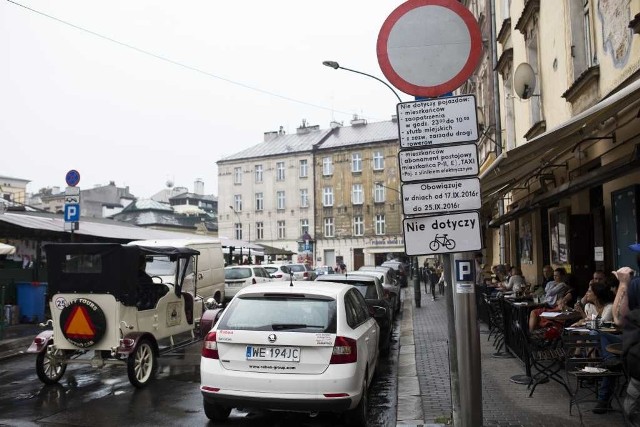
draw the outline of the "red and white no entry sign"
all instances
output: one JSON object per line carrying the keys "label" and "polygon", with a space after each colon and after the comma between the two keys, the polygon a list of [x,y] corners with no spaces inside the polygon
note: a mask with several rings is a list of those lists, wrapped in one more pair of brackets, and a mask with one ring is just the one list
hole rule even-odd
{"label": "red and white no entry sign", "polygon": [[479,63],[482,51],[482,43],[480,29],[472,13],[456,0],[409,0],[394,10],[385,21],[378,36],[377,47],[378,60],[383,73],[396,88],[410,95],[426,97],[436,97],[452,91],[462,85],[471,75]]}

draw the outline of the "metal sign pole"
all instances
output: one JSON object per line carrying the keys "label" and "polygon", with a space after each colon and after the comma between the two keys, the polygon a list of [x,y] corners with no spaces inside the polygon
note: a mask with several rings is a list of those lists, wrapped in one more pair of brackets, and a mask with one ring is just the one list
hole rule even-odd
{"label": "metal sign pole", "polygon": [[475,263],[469,252],[454,254],[454,264],[452,268],[452,275],[454,280],[451,287],[453,295],[454,307],[454,319],[457,349],[457,357],[459,384],[459,402],[460,406],[456,417],[456,412],[454,407],[454,421],[457,417],[459,422],[453,425],[468,427],[481,426],[483,421],[482,400],[482,387],[479,333],[475,296]]}
{"label": "metal sign pole", "polygon": [[454,282],[452,279],[451,266],[451,258],[450,254],[442,254],[444,280],[446,284],[445,293],[447,314],[448,336],[449,363],[450,371],[450,381],[452,404],[452,409],[453,425],[457,426],[461,425],[460,412],[461,414],[460,397],[460,383],[458,369],[457,345],[454,310],[453,294]]}

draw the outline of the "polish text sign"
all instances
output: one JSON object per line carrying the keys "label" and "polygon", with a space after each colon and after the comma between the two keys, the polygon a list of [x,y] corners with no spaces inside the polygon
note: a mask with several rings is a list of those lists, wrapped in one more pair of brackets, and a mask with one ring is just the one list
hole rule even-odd
{"label": "polish text sign", "polygon": [[397,104],[397,113],[400,144],[401,148],[412,148],[424,146],[431,146],[441,144],[476,141],[478,137],[477,115],[475,97],[470,95],[425,100],[408,102]]}
{"label": "polish text sign", "polygon": [[407,218],[403,220],[403,230],[405,238],[405,251],[408,256],[463,252],[480,250],[482,248],[479,212],[475,211],[449,215],[442,215]]}
{"label": "polish text sign", "polygon": [[439,212],[454,212],[481,209],[480,183],[478,178],[468,178],[455,180],[402,184],[402,193],[403,211],[405,215],[424,214],[431,214]]}
{"label": "polish text sign", "polygon": [[476,144],[472,143],[470,144],[460,144],[453,146],[448,146],[411,150],[400,151],[399,155],[400,177],[402,182],[408,182],[421,181],[433,179],[452,178],[477,175],[479,170],[477,150]]}

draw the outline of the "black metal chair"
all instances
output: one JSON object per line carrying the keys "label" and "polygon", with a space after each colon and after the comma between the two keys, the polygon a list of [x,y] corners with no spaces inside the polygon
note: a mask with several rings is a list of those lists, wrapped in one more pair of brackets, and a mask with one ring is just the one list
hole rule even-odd
{"label": "black metal chair", "polygon": [[559,340],[549,342],[541,343],[531,340],[528,331],[528,325],[521,325],[519,321],[515,321],[514,327],[519,335],[524,347],[525,357],[529,358],[532,370],[536,371],[532,376],[531,381],[527,387],[530,391],[529,396],[530,398],[539,384],[553,380],[564,387],[570,395],[570,391],[564,377],[560,372],[563,368],[566,354],[564,349],[560,344]]}
{"label": "black metal chair", "polygon": [[600,355],[600,335],[582,334],[565,334],[562,338],[563,347],[566,354],[565,365],[565,371],[571,397],[570,404],[570,415],[574,404],[578,410],[580,420],[582,424],[582,412],[579,405],[588,402],[594,403],[598,402],[598,389],[603,379],[610,378],[614,383],[611,399],[617,402],[617,408],[611,408],[607,411],[617,411],[622,412],[622,407],[619,397],[619,393],[615,391],[619,383],[618,379],[625,376],[621,366],[605,362]]}
{"label": "black metal chair", "polygon": [[489,341],[493,337],[493,346],[497,349],[497,354],[501,354],[504,347],[504,320],[501,309],[497,300],[492,298],[485,294],[483,298],[483,303],[488,314],[489,324],[489,334],[487,340]]}

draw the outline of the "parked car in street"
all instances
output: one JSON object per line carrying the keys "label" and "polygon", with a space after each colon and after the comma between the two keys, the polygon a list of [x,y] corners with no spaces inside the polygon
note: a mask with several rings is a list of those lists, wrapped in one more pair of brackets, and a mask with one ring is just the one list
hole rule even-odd
{"label": "parked car in street", "polygon": [[263,266],[259,265],[239,265],[237,266],[228,266],[224,268],[225,280],[225,290],[224,297],[226,302],[230,301],[236,294],[239,290],[247,286],[254,284],[269,282],[273,280],[271,276]]}
{"label": "parked car in street", "polygon": [[333,268],[334,267],[328,266],[319,266],[315,268],[316,275],[319,276],[325,274],[334,274],[336,273]]}
{"label": "parked car in street", "polygon": [[390,301],[391,307],[393,307],[394,319],[400,308],[400,287],[396,282],[391,279],[391,274],[383,268],[375,269],[368,269],[364,266],[354,273],[356,274],[371,275],[378,278],[382,284],[386,298]]}
{"label": "parked car in street", "polygon": [[[378,323],[380,327],[380,339],[379,343],[381,354],[387,355],[390,350],[393,325],[393,308],[391,304],[384,294],[384,289],[380,281],[374,277],[365,275],[361,275],[355,273],[327,275],[319,276],[315,282],[329,282],[347,284],[354,286],[361,293],[369,307],[370,312]],[[381,306],[385,310],[378,310]]]}
{"label": "parked car in street", "polygon": [[394,269],[398,278],[401,287],[404,287],[408,286],[408,280],[409,268],[406,264],[399,260],[390,260],[382,263],[381,266],[390,267]]}
{"label": "parked car in street", "polygon": [[309,265],[302,263],[293,263],[291,264],[285,264],[284,267],[288,268],[294,275],[293,280],[302,280],[313,281],[317,276],[316,272]]}
{"label": "parked car in street", "polygon": [[288,282],[273,282],[241,289],[222,314],[218,322],[205,337],[202,351],[200,371],[204,410],[207,417],[213,421],[224,421],[229,415],[232,408],[260,409],[314,413],[324,411],[345,414],[349,425],[367,426],[367,392],[378,363],[380,328],[371,316],[364,298],[357,288],[343,284],[300,281]]}
{"label": "parked car in street", "polygon": [[274,280],[289,280],[290,278],[288,270],[285,271],[285,264],[263,264],[263,266],[267,272],[271,275]]}

